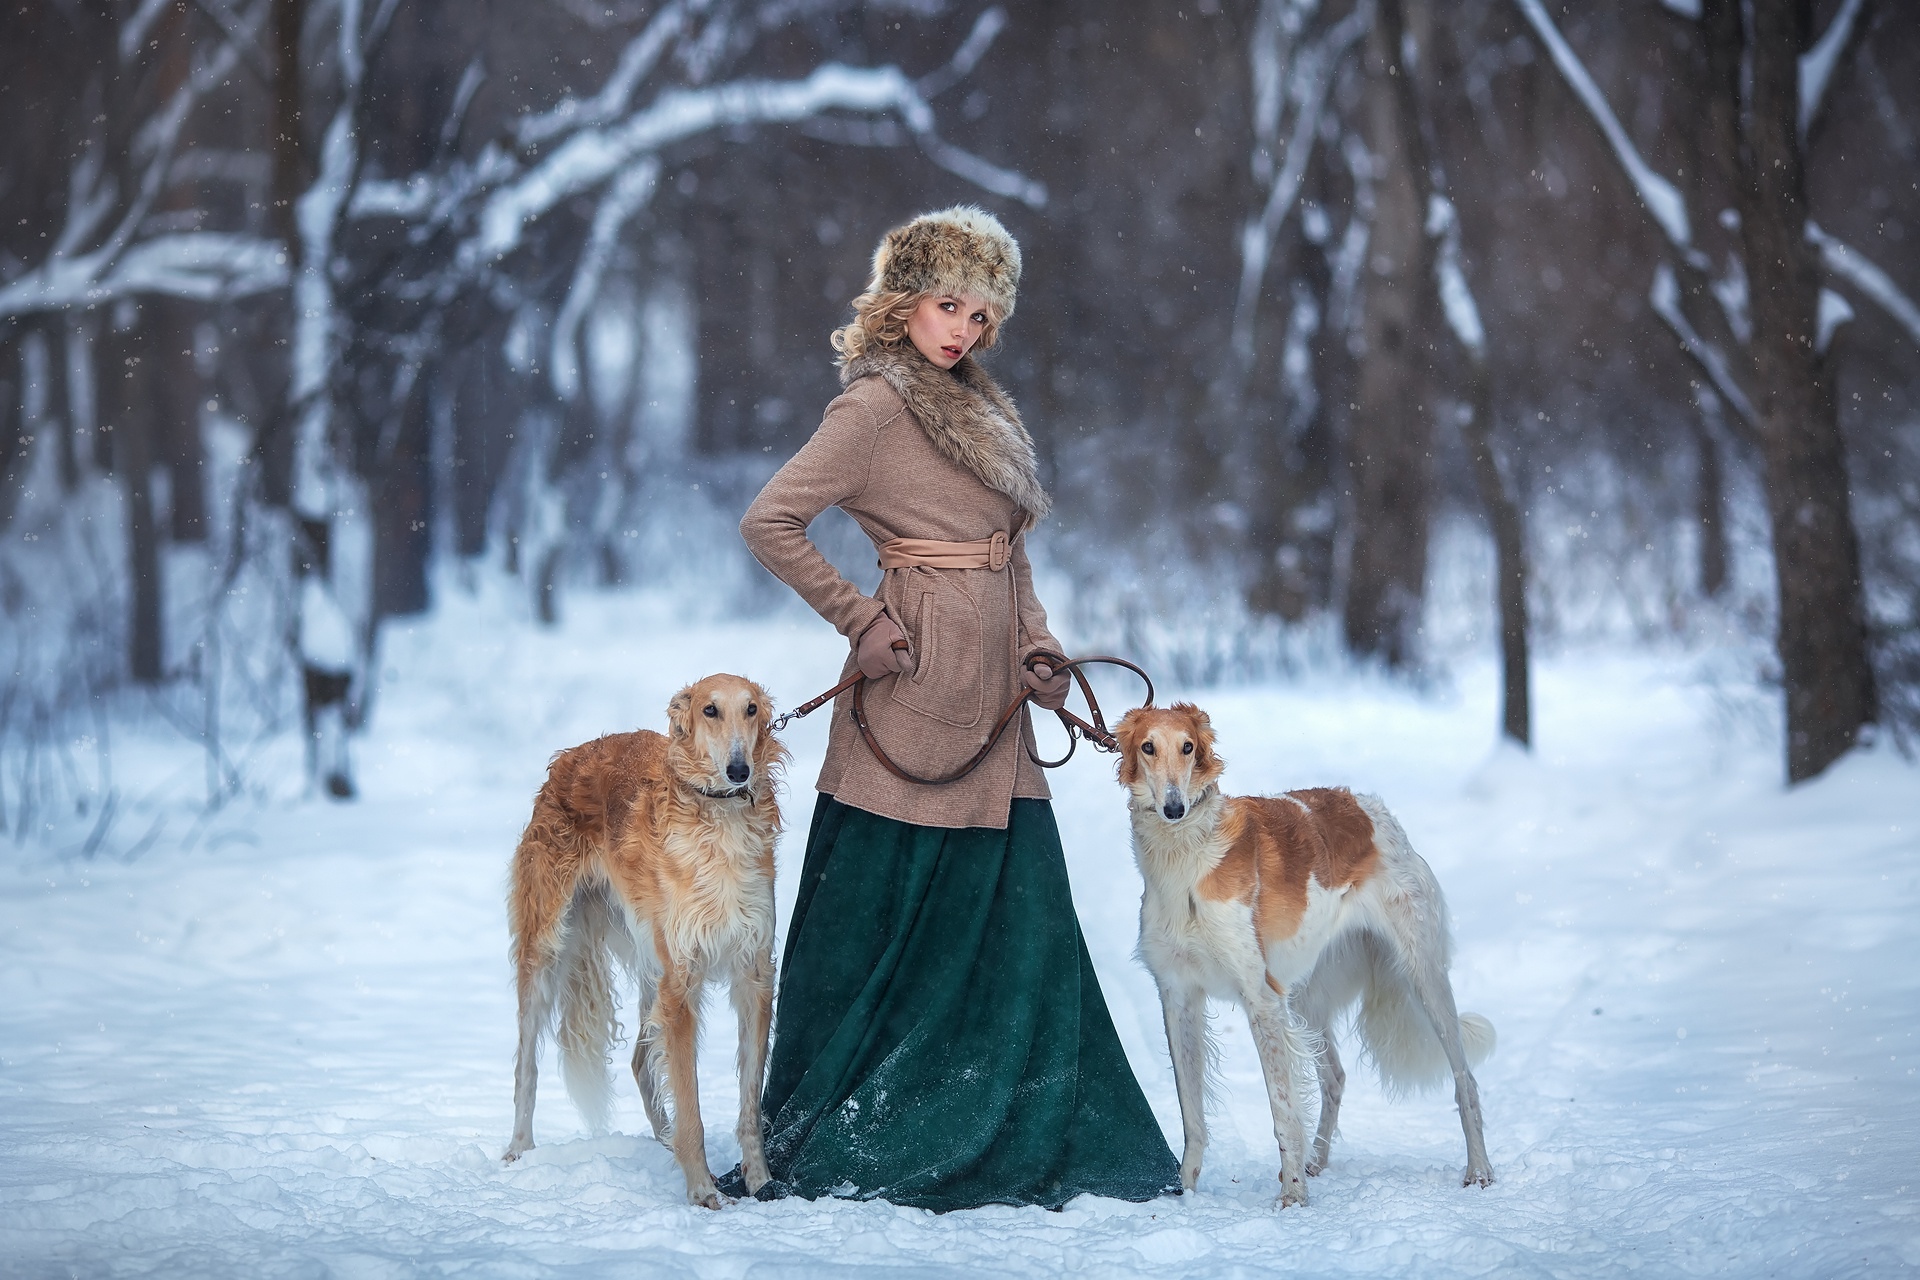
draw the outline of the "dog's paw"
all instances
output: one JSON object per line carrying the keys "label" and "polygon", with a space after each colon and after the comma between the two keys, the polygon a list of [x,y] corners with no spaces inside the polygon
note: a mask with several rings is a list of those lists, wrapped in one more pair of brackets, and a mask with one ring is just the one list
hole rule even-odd
{"label": "dog's paw", "polygon": [[1305,1166],[1305,1173],[1308,1178],[1318,1177],[1323,1171],[1325,1166],[1316,1158],[1308,1161]]}
{"label": "dog's paw", "polygon": [[1297,1176],[1290,1178],[1283,1173],[1280,1178],[1282,1189],[1277,1204],[1280,1209],[1296,1206],[1305,1206],[1308,1201],[1307,1189],[1304,1180]]}
{"label": "dog's paw", "polygon": [[523,1143],[515,1142],[510,1145],[501,1158],[502,1163],[509,1165],[516,1162],[527,1151],[533,1148],[532,1142]]}
{"label": "dog's paw", "polygon": [[1496,1179],[1490,1166],[1470,1164],[1464,1172],[1462,1182],[1462,1186],[1475,1186],[1484,1188],[1493,1184]]}
{"label": "dog's paw", "polygon": [[1180,1181],[1183,1192],[1191,1192],[1195,1190],[1202,1170],[1201,1161],[1196,1158],[1182,1160],[1180,1171]]}
{"label": "dog's paw", "polygon": [[730,1199],[721,1195],[710,1182],[704,1189],[689,1187],[687,1195],[688,1201],[691,1205],[717,1211],[726,1204],[733,1203]]}

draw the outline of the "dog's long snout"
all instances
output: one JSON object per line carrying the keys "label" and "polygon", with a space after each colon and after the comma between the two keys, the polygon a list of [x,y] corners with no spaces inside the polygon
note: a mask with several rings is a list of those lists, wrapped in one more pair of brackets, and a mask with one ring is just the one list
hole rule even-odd
{"label": "dog's long snout", "polygon": [[1183,817],[1187,810],[1187,806],[1180,789],[1177,785],[1169,785],[1165,791],[1161,808],[1164,817],[1169,821],[1176,821]]}
{"label": "dog's long snout", "polygon": [[751,775],[751,767],[746,756],[743,743],[736,739],[725,771],[728,781],[736,786],[744,784]]}

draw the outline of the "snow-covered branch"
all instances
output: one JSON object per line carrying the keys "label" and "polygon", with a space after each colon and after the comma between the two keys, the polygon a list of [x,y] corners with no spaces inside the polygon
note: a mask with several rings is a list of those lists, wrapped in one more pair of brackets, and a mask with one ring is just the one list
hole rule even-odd
{"label": "snow-covered branch", "polygon": [[478,235],[467,253],[481,259],[498,257],[516,248],[525,226],[570,197],[598,186],[642,156],[703,132],[730,126],[798,121],[828,110],[897,114],[934,162],[988,189],[1040,208],[1047,200],[1044,186],[941,141],[935,132],[933,111],[912,81],[896,67],[861,68],[831,62],[796,81],[735,81],[704,88],[667,90],[644,109],[609,127],[580,130],[527,172],[492,193],[480,214]]}
{"label": "snow-covered branch", "polygon": [[1885,272],[1858,252],[1829,234],[1810,220],[1806,227],[1806,238],[1819,249],[1823,265],[1835,275],[1847,281],[1876,303],[1904,328],[1916,344],[1920,344],[1920,307],[1900,289]]}
{"label": "snow-covered branch", "polygon": [[1643,204],[1676,250],[1692,259],[1697,253],[1692,246],[1690,226],[1684,199],[1676,187],[1652,169],[1641,156],[1576,53],[1555,26],[1540,0],[1513,0],[1546,48],[1565,80],[1594,119],[1633,184]]}
{"label": "snow-covered branch", "polygon": [[[1254,324],[1260,292],[1277,234],[1299,193],[1318,136],[1326,99],[1342,58],[1365,33],[1373,17],[1369,5],[1359,5],[1321,39],[1302,48],[1293,62],[1290,93],[1295,105],[1293,124],[1279,171],[1274,177],[1262,210],[1243,227],[1241,239],[1242,271],[1237,293],[1232,341],[1243,366],[1253,360]],[[1277,93],[1277,76],[1271,65],[1275,60],[1270,43],[1264,58],[1256,41],[1256,78],[1263,92]],[[1277,132],[1277,103],[1268,101],[1267,108],[1275,113],[1271,132]],[[1276,13],[1271,20],[1284,21]]]}
{"label": "snow-covered branch", "polygon": [[613,73],[599,92],[586,100],[567,97],[549,111],[521,118],[514,126],[515,138],[523,148],[539,144],[573,130],[611,124],[627,111],[636,89],[649,75],[672,40],[681,35],[686,23],[686,5],[676,0],[662,8],[639,35],[626,45]]}
{"label": "snow-covered branch", "polygon": [[1852,36],[1865,0],[1844,0],[1843,6],[1813,47],[1800,57],[1798,63],[1798,130],[1801,140],[1805,140],[1813,123],[1817,118],[1840,58]]}
{"label": "snow-covered branch", "polygon": [[580,255],[566,300],[553,324],[550,365],[553,388],[563,400],[572,400],[581,388],[577,337],[579,326],[599,292],[601,282],[624,225],[648,202],[656,186],[661,167],[657,157],[648,155],[616,178],[600,201],[588,239]]}
{"label": "snow-covered branch", "polygon": [[1446,320],[1458,340],[1476,362],[1484,362],[1486,353],[1485,330],[1474,298],[1460,263],[1460,235],[1458,214],[1447,196],[1435,192],[1429,199],[1425,233],[1439,242],[1435,263],[1437,289]]}
{"label": "snow-covered branch", "polygon": [[142,294],[159,294],[200,301],[246,297],[286,286],[288,278],[284,248],[275,240],[238,234],[203,232],[159,236],[137,243],[122,254],[106,272],[95,275],[57,270],[58,264],[46,264],[0,289],[0,319],[34,313],[93,307],[115,299]]}
{"label": "snow-covered branch", "polygon": [[[112,229],[94,249],[80,252],[117,208],[120,186],[95,145],[78,155],[71,175],[68,220],[47,259],[0,290],[0,317],[86,305],[135,292],[182,292],[180,297],[217,297],[222,279],[244,292],[256,291],[263,276],[260,256],[249,248],[228,270],[216,263],[219,253],[255,243],[251,238],[212,232],[173,235],[142,242],[137,235],[168,180],[185,126],[195,106],[230,75],[238,59],[241,43],[255,39],[272,1],[259,0],[209,55],[201,56],[154,117],[136,130],[132,152],[145,158],[137,184]],[[122,30],[123,41],[129,31],[144,35],[165,5],[144,5]],[[200,245],[187,243],[208,236]]]}
{"label": "snow-covered branch", "polygon": [[1675,272],[1669,263],[1661,262],[1656,269],[1648,298],[1654,310],[1674,333],[1689,356],[1701,367],[1722,397],[1733,406],[1744,423],[1750,428],[1757,426],[1757,416],[1753,404],[1732,374],[1725,356],[1716,345],[1704,339],[1688,320],[1680,303],[1681,293]]}
{"label": "snow-covered branch", "polygon": [[967,37],[946,64],[922,76],[915,84],[923,98],[931,100],[966,78],[984,56],[1008,21],[1005,10],[996,4],[982,12]]}

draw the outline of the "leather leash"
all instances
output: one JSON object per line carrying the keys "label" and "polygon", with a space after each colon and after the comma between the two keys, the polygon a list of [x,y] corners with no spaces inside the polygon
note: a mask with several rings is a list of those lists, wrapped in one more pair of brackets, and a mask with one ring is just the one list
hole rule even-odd
{"label": "leather leash", "polygon": [[[817,697],[776,718],[771,727],[776,734],[794,719],[804,718],[850,688],[855,692],[850,713],[864,741],[884,768],[903,780],[924,785],[945,785],[966,777],[983,763],[1020,710],[1034,695],[1033,689],[1023,688],[1001,715],[979,752],[956,770],[941,777],[925,778],[901,768],[882,748],[865,716],[864,696],[868,678],[859,671]],[[1023,665],[1027,670],[1046,664],[1054,673],[1071,672],[1087,702],[1091,723],[1063,708],[1054,710],[1070,738],[1067,753],[1056,761],[1042,760],[1029,745],[1026,752],[1035,765],[1048,769],[1060,767],[1072,758],[1082,737],[1100,751],[1118,752],[1119,744],[1107,726],[1098,703],[1082,668],[1091,664],[1117,665],[1134,673],[1146,684],[1147,694],[1144,705],[1151,705],[1155,696],[1152,681],[1140,667],[1127,660],[1105,655],[1068,660],[1064,655],[1038,649],[1025,658]],[[907,651],[906,640],[895,640],[893,649]]]}

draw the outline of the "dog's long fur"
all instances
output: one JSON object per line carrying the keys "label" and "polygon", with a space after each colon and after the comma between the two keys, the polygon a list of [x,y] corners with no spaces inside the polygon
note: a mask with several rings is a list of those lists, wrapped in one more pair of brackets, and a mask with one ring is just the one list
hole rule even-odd
{"label": "dog's long fur", "polygon": [[[1402,828],[1378,798],[1337,789],[1304,789],[1276,797],[1227,797],[1217,787],[1224,768],[1208,716],[1190,704],[1132,710],[1118,725],[1120,782],[1128,789],[1135,856],[1144,879],[1139,952],[1159,986],[1185,1132],[1182,1180],[1188,1190],[1197,1182],[1206,1146],[1205,1079],[1210,1048],[1205,1010],[1209,994],[1245,1008],[1262,1065],[1281,1154],[1282,1205],[1306,1202],[1305,1178],[1326,1167],[1346,1078],[1334,1042],[1333,1024],[1357,999],[1359,1036],[1388,1088],[1404,1091],[1452,1077],[1468,1150],[1464,1184],[1491,1184],[1474,1065],[1492,1051],[1495,1030],[1481,1015],[1457,1013],[1449,978],[1449,940],[1444,899],[1429,866],[1412,848]],[[1322,1105],[1311,1160],[1306,1160],[1297,1078],[1316,1065]]]}
{"label": "dog's long fur", "polygon": [[596,1131],[604,1129],[612,1099],[607,1060],[618,1033],[613,964],[619,962],[638,981],[640,1015],[631,1067],[655,1135],[670,1145],[685,1175],[690,1202],[714,1209],[721,1203],[704,1151],[695,1057],[704,985],[710,976],[726,976],[739,1021],[740,1141],[744,1179],[752,1192],[768,1181],[759,1111],[773,995],[774,846],[781,824],[775,785],[787,753],[767,728],[772,709],[763,689],[740,676],[709,676],[677,693],[668,707],[669,735],[645,731],[606,736],[555,755],[513,859],[508,907],[519,1009],[514,1132],[504,1160],[511,1162],[531,1148],[540,1038],[555,1031],[568,1091]]}

